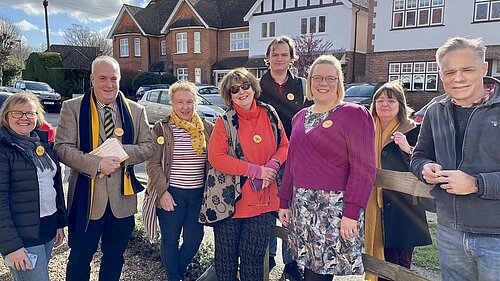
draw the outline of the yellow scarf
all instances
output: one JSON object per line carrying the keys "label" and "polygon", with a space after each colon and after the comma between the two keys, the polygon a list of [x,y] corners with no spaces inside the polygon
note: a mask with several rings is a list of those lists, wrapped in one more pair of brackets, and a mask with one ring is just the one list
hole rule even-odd
{"label": "yellow scarf", "polygon": [[[384,246],[383,242],[382,219],[381,209],[383,206],[382,188],[374,186],[367,205],[365,216],[365,253],[379,259],[384,260]],[[394,117],[384,130],[383,129],[379,118],[375,117],[375,132],[376,164],[377,168],[382,168],[381,161],[381,156],[382,150],[385,144],[390,141],[392,135],[400,125],[399,121]],[[379,278],[375,275],[367,273],[365,276],[366,280],[375,281]]]}
{"label": "yellow scarf", "polygon": [[197,112],[196,111],[190,121],[182,120],[176,115],[174,111],[171,111],[170,118],[176,126],[180,128],[185,129],[191,138],[191,144],[193,148],[197,155],[201,155],[206,147],[206,142],[204,132],[204,126],[202,121]]}

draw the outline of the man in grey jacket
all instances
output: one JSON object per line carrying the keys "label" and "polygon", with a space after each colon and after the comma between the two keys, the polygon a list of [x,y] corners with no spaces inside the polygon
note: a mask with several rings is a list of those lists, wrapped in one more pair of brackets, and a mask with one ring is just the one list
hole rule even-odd
{"label": "man in grey jacket", "polygon": [[431,192],[436,199],[438,221],[437,240],[442,276],[442,280],[497,280],[500,275],[500,217],[497,213],[500,209],[500,150],[497,143],[500,138],[500,81],[491,78],[493,86],[485,89],[483,80],[489,66],[485,59],[486,48],[479,39],[469,39],[457,37],[448,40],[436,53],[436,58],[440,68],[440,78],[448,97],[432,105],[427,112],[422,125],[417,145],[412,156],[411,167],[412,171],[420,180],[437,186]]}

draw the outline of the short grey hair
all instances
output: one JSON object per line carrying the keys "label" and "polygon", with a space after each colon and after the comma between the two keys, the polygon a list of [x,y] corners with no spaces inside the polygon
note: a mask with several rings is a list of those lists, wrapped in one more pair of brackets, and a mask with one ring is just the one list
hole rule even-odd
{"label": "short grey hair", "polygon": [[95,69],[98,64],[106,62],[112,65],[118,70],[118,74],[119,74],[121,78],[120,67],[120,66],[117,60],[110,56],[99,56],[93,60],[91,67],[91,74],[93,74],[95,73]]}
{"label": "short grey hair", "polygon": [[450,38],[437,50],[436,55],[436,59],[440,68],[441,68],[443,59],[445,55],[452,51],[463,49],[469,49],[473,51],[482,62],[486,62],[485,61],[486,48],[482,42],[482,38],[478,38],[470,39],[463,37],[453,37],[455,38]]}

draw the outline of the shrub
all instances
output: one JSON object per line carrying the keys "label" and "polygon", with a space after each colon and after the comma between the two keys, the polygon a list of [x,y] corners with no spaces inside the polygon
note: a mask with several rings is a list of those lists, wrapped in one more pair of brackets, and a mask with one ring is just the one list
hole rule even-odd
{"label": "shrub", "polygon": [[135,76],[132,83],[134,93],[140,87],[144,85],[159,84],[161,84],[161,75],[151,72],[145,71],[147,72],[142,72]]}

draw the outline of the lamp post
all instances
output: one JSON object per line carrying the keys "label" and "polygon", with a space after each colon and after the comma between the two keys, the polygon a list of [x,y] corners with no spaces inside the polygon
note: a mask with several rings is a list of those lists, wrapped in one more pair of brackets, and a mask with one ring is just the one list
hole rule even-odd
{"label": "lamp post", "polygon": [[48,0],[43,0],[43,3],[45,15],[46,35],[47,51],[51,52],[50,51],[49,32],[48,17],[47,6],[48,8]]}

